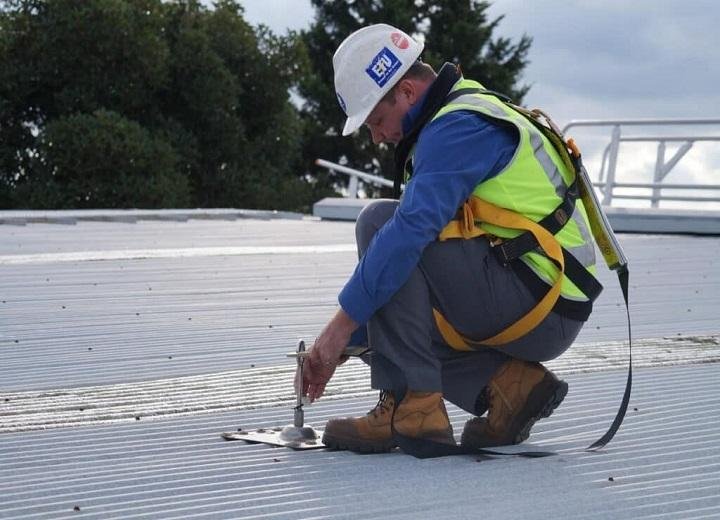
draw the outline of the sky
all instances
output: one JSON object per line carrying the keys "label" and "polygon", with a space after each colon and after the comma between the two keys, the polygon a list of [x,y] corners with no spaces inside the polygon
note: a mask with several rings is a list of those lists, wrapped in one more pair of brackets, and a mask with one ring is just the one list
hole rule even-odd
{"label": "sky", "polygon": [[[495,0],[488,11],[491,18],[504,16],[495,34],[517,40],[524,33],[533,38],[522,82],[532,86],[523,103],[530,108],[541,107],[562,127],[574,119],[720,118],[720,3],[716,0]],[[309,0],[244,0],[245,15],[250,24],[264,23],[276,32],[306,28],[312,22],[314,13]],[[691,182],[720,183],[720,142],[696,144],[666,179],[671,182]],[[657,153],[657,143],[622,144],[619,159],[618,180],[628,182],[651,181]],[[609,128],[598,130],[574,130],[584,152],[591,175],[599,171],[602,152],[609,139]],[[720,135],[719,125],[696,127],[673,127],[676,133],[697,135]],[[658,134],[667,135],[667,129],[649,127],[645,128],[623,128],[623,135]],[[679,144],[667,144],[666,161],[673,155]]]}

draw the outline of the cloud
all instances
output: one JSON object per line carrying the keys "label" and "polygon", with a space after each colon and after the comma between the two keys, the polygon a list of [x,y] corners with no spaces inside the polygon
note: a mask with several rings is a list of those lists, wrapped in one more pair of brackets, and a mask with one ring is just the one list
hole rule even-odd
{"label": "cloud", "polygon": [[584,97],[587,101],[579,105],[593,107],[593,113],[580,113],[574,117],[597,117],[601,115],[615,117],[706,116],[710,107],[717,110],[720,105],[717,85],[720,80],[720,40],[715,22],[720,18],[720,3],[702,0],[683,2],[667,0],[653,0],[586,2],[575,0],[527,3],[516,0],[496,0],[490,11],[493,16],[506,14],[498,32],[515,37],[527,32],[534,40],[529,55],[531,62],[525,72],[525,80],[534,84],[526,100],[535,103],[562,102],[561,93],[570,95],[576,100]]}
{"label": "cloud", "polygon": [[245,17],[248,22],[254,25],[262,23],[268,26],[276,33],[283,34],[289,30],[298,30],[306,28],[310,25],[314,15],[314,10],[308,0],[245,0],[240,2],[245,10]]}

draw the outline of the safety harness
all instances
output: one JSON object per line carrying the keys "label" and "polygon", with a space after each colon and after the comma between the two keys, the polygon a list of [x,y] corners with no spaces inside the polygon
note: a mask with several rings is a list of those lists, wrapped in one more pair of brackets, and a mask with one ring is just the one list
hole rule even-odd
{"label": "safety harness", "polygon": [[[568,169],[575,173],[575,178],[567,188],[560,204],[550,213],[538,222],[472,195],[458,211],[457,215],[440,233],[438,240],[469,239],[486,235],[500,264],[513,270],[538,300],[534,308],[505,329],[490,337],[478,340],[465,337],[452,326],[436,306],[432,310],[439,330],[447,344],[456,350],[469,351],[481,348],[502,346],[523,336],[535,328],[552,312],[585,322],[592,311],[592,305],[602,290],[602,286],[576,257],[560,244],[555,236],[570,220],[575,210],[580,188],[578,181],[582,168],[580,151],[572,140],[566,142],[550,119],[540,110],[528,110],[511,103],[507,97],[496,92],[478,88],[464,88],[451,92],[452,87],[462,78],[459,69],[448,62],[441,69],[436,80],[429,88],[423,108],[413,127],[396,147],[395,162],[394,197],[399,199],[401,183],[412,171],[410,154],[422,129],[441,108],[461,96],[469,94],[487,94],[495,96],[509,107],[525,116],[551,143]],[[467,453],[532,457],[552,455],[548,452],[523,452],[510,454],[491,450],[470,449],[460,446],[450,446],[398,434],[393,427],[394,436],[399,446],[405,451],[421,458]],[[549,288],[520,258],[526,253],[541,250],[560,272]],[[631,383],[631,363],[622,404],[608,432],[587,449],[598,449],[610,441],[622,422],[629,399]],[[561,293],[563,274],[585,295],[588,301],[580,301],[564,298]],[[516,238],[502,238],[492,235],[477,224],[482,223],[522,231]],[[627,269],[618,273],[627,309]],[[396,398],[399,403],[407,389],[396,389]],[[628,329],[630,324],[628,311]]]}
{"label": "safety harness", "polygon": [[[602,286],[574,256],[560,244],[555,236],[573,216],[578,195],[577,179],[566,188],[562,202],[542,220],[535,222],[518,213],[496,205],[473,195],[463,204],[454,220],[450,221],[437,238],[441,241],[452,239],[470,239],[486,235],[495,254],[502,265],[513,268],[539,301],[533,309],[505,329],[490,337],[478,340],[465,337],[451,325],[438,308],[433,309],[435,320],[441,334],[448,345],[457,350],[468,351],[476,348],[495,347],[507,344],[525,335],[536,327],[553,311],[580,321],[585,321],[591,313],[593,303],[602,290]],[[420,131],[440,108],[463,96],[470,94],[490,94],[501,98],[500,94],[477,88],[464,88],[451,92],[451,88],[461,77],[454,65],[446,64],[428,93],[423,111],[412,129],[398,147],[396,158],[396,173],[395,186],[398,187],[398,178],[412,168],[409,154],[416,141]],[[549,288],[523,263],[515,261],[525,254],[539,248],[560,272]],[[519,109],[556,147],[569,170],[575,172],[579,169],[579,152],[575,158],[569,154],[565,146],[560,146],[547,127],[538,123],[535,113],[511,105],[514,110]],[[587,301],[570,300],[560,296],[563,274],[585,294]],[[490,234],[479,225],[481,223],[523,231],[518,237],[503,239]]]}

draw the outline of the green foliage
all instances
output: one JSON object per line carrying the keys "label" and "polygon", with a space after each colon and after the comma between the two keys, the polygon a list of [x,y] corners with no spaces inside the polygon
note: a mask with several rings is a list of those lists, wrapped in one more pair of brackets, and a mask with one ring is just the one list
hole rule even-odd
{"label": "green foliage", "polygon": [[[368,132],[364,129],[352,139],[339,136],[346,117],[338,105],[333,86],[332,55],[344,38],[357,29],[373,23],[387,23],[426,40],[422,59],[437,69],[446,61],[460,64],[466,77],[480,81],[488,88],[506,93],[519,103],[530,87],[517,85],[522,71],[527,64],[527,54],[532,40],[525,35],[515,44],[510,39],[494,36],[502,17],[489,21],[486,12],[490,4],[484,1],[470,0],[446,0],[434,2],[418,0],[312,0],[317,16],[310,29],[303,34],[312,62],[311,72],[304,77],[299,90],[306,101],[302,111],[306,130],[304,152],[306,164],[319,157],[336,162],[343,160],[353,167],[391,177],[393,173],[392,151],[386,147],[373,145]],[[329,184],[334,181],[325,177],[323,181]]]}
{"label": "green foliage", "polygon": [[[217,0],[211,8],[196,0],[0,0],[0,207],[68,208],[73,207],[160,207],[167,206],[234,207],[309,210],[310,204],[341,184],[313,166],[316,157],[346,161],[355,168],[392,174],[391,151],[373,146],[364,130],[356,139],[339,138],[344,119],[333,90],[332,53],[349,33],[370,23],[387,22],[426,39],[425,60],[436,67],[446,60],[461,63],[467,76],[520,99],[528,87],[517,85],[531,40],[525,36],[517,43],[493,36],[501,19],[487,20],[487,3],[473,0],[422,1],[418,0],[312,0],[317,16],[309,31],[278,36],[261,26],[253,29],[244,19],[242,6],[235,0]],[[289,101],[290,90],[295,90],[304,101],[301,112]]]}
{"label": "green foliage", "polygon": [[31,183],[22,183],[18,189],[31,206],[45,206],[62,208],[133,207],[154,208],[187,206],[187,178],[176,170],[177,155],[166,139],[147,130],[139,124],[113,112],[99,110],[91,114],[80,113],[55,119],[48,124],[38,143],[38,153],[33,162],[35,177]]}
{"label": "green foliage", "polygon": [[0,2],[0,204],[5,207],[153,207],[185,205],[291,209],[308,206],[310,185],[299,176],[301,122],[287,92],[307,59],[297,35],[275,36],[265,28],[254,29],[244,20],[241,6],[234,0],[220,0],[210,9],[196,0],[14,0]]}
{"label": "green foliage", "polygon": [[195,172],[193,182],[200,206],[236,206],[242,200],[242,207],[259,208],[298,207],[286,205],[289,199],[280,199],[275,192],[283,186],[295,184],[299,191],[305,188],[298,177],[289,173],[298,170],[300,122],[296,111],[288,101],[288,90],[298,67],[303,67],[305,59],[303,49],[295,35],[277,37],[262,27],[255,31],[238,15],[238,7],[233,1],[218,2],[214,11],[203,15],[196,3],[171,5],[168,14],[170,21],[168,38],[174,58],[171,71],[171,87],[164,93],[163,102],[167,113],[178,114],[178,122],[183,128],[191,129],[195,144],[190,149],[191,155],[184,157],[185,167]]}

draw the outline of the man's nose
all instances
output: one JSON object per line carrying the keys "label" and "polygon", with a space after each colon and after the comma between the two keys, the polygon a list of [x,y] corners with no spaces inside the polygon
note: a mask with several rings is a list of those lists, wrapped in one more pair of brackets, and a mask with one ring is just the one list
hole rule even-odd
{"label": "man's nose", "polygon": [[374,144],[381,144],[384,140],[384,134],[378,129],[374,127],[371,127],[370,130],[371,132],[371,136]]}

